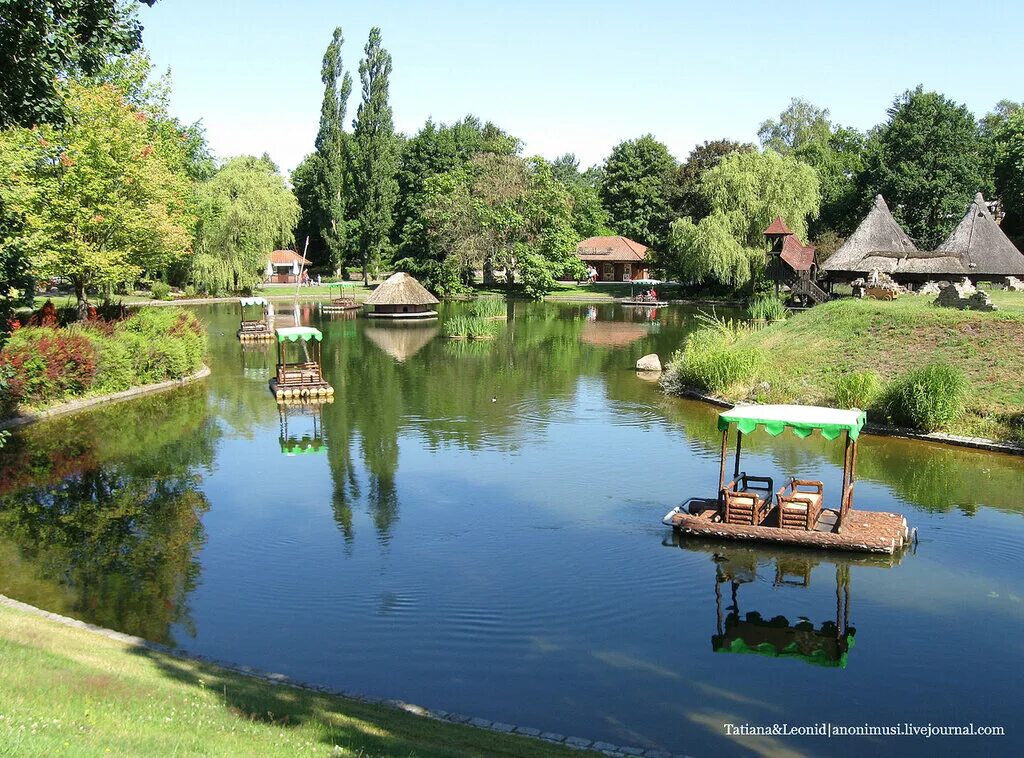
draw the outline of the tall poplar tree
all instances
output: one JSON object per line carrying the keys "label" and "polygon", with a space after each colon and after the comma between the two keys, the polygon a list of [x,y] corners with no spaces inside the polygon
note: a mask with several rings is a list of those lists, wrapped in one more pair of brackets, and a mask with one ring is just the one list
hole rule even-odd
{"label": "tall poplar tree", "polygon": [[351,158],[354,213],[355,239],[362,262],[364,283],[368,282],[371,269],[375,274],[390,255],[390,236],[394,221],[394,210],[398,195],[397,177],[399,146],[394,130],[392,111],[388,98],[392,58],[381,46],[380,28],[374,27],[370,33],[359,68],[363,96],[353,126]]}
{"label": "tall poplar tree", "polygon": [[336,27],[323,59],[321,75],[324,89],[319,128],[315,143],[316,152],[315,187],[312,198],[315,203],[313,225],[317,226],[332,268],[338,270],[343,265],[348,236],[347,217],[347,136],[343,129],[352,83],[351,75],[344,70],[341,54],[341,49],[344,39],[341,27]]}

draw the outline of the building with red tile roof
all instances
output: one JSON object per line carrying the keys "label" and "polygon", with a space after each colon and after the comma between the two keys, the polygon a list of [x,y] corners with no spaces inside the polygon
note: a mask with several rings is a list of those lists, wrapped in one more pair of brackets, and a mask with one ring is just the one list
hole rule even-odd
{"label": "building with red tile roof", "polygon": [[581,260],[589,266],[593,266],[597,273],[597,281],[609,282],[614,281],[621,282],[647,278],[650,266],[648,247],[625,237],[617,235],[592,237],[579,242],[577,253]]}

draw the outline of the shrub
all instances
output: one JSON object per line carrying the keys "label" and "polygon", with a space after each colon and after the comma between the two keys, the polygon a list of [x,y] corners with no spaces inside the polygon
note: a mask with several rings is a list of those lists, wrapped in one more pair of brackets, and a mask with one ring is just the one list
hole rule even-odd
{"label": "shrub", "polygon": [[488,298],[475,300],[471,307],[471,311],[472,315],[482,318],[497,319],[506,317],[507,313],[506,304],[503,299]]}
{"label": "shrub", "polygon": [[762,320],[771,322],[784,320],[789,313],[781,300],[773,295],[760,295],[751,300],[748,306],[749,317],[754,320]]}
{"label": "shrub", "polygon": [[941,430],[960,418],[965,411],[968,389],[967,379],[960,370],[942,363],[935,363],[914,370],[902,377],[894,380],[886,387],[882,404],[886,415],[892,422],[930,432]]}
{"label": "shrub", "polygon": [[458,314],[446,319],[442,327],[442,332],[445,337],[467,337],[469,334],[469,327],[470,317],[462,314]]}
{"label": "shrub", "polygon": [[[205,330],[202,324],[192,313],[180,308],[144,308],[118,326],[118,331],[127,335],[136,335],[143,339],[132,344],[135,349],[132,353],[140,356],[137,362],[141,375],[151,382],[180,377],[196,371],[201,367],[207,344]],[[165,338],[171,338],[171,342],[180,343],[181,349],[171,347]]]}
{"label": "shrub", "polygon": [[155,281],[151,287],[151,293],[154,300],[168,300],[171,289],[170,285],[161,281]]}
{"label": "shrub", "polygon": [[197,297],[197,289],[194,285],[190,284],[184,287],[183,293],[186,298],[193,298]]}
{"label": "shrub", "polygon": [[16,404],[12,396],[10,386],[10,380],[14,374],[13,369],[4,364],[0,363],[0,417],[6,417],[12,414]]}
{"label": "shrub", "polygon": [[106,330],[98,326],[104,321],[96,324],[90,323],[82,325],[76,324],[68,327],[68,332],[80,334],[90,341],[96,351],[97,358],[96,371],[91,389],[100,394],[107,394],[123,391],[137,383],[137,375],[129,349],[124,339],[117,339],[112,336],[112,330]]}
{"label": "shrub", "polygon": [[6,345],[0,357],[0,363],[8,367],[11,374],[8,391],[12,402],[40,405],[56,402],[85,392],[91,387],[96,373],[97,357],[95,347],[85,336],[64,330],[41,327],[28,327],[16,331]]}
{"label": "shrub", "polygon": [[739,348],[732,330],[713,328],[704,328],[691,333],[687,338],[683,349],[675,354],[669,364],[663,383],[665,390],[677,394],[688,388],[694,388],[722,395],[739,384],[751,384],[763,364],[763,352],[756,348]]}
{"label": "shrub", "polygon": [[877,372],[870,370],[853,371],[842,376],[835,385],[833,397],[834,403],[837,407],[866,410],[872,407],[878,398],[882,389],[882,382]]}
{"label": "shrub", "polygon": [[497,325],[493,321],[477,317],[468,319],[468,336],[473,339],[490,339],[494,337],[497,331]]}

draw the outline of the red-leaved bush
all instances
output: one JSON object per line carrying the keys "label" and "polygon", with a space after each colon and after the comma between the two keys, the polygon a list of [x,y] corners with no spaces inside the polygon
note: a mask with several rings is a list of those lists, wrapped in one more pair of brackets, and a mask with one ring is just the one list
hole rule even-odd
{"label": "red-leaved bush", "polygon": [[83,335],[45,327],[25,327],[14,332],[0,355],[0,365],[7,366],[12,374],[8,383],[9,398],[13,405],[27,401],[34,405],[41,405],[83,394],[91,385],[96,375],[97,353],[93,343]]}

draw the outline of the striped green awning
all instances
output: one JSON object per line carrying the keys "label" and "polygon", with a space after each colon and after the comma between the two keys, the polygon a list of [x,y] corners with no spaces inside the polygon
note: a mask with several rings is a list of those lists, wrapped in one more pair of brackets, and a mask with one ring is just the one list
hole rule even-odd
{"label": "striped green awning", "polygon": [[823,407],[794,405],[744,405],[719,414],[718,429],[724,432],[731,424],[735,424],[740,432],[750,433],[759,427],[776,437],[789,427],[799,438],[805,438],[817,429],[825,439],[834,440],[846,431],[852,440],[856,440],[866,421],[866,413],[858,409],[847,410]]}
{"label": "striped green awning", "polygon": [[306,341],[312,340],[321,341],[323,337],[322,333],[316,328],[304,326],[278,328],[276,332],[278,342],[288,341],[295,342],[299,340]]}

